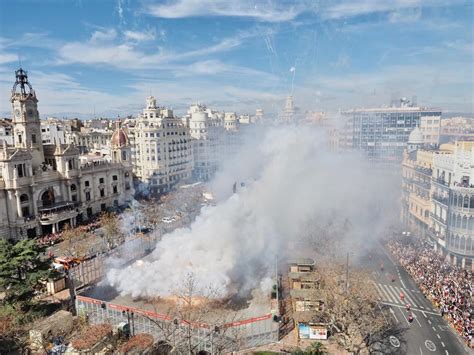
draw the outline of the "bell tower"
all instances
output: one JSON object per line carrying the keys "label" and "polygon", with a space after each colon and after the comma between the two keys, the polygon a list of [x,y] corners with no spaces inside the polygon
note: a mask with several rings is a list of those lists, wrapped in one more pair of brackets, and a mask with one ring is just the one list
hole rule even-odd
{"label": "bell tower", "polygon": [[21,68],[15,71],[16,80],[11,92],[12,114],[12,120],[14,128],[14,144],[15,148],[24,149],[29,150],[33,158],[32,163],[34,170],[44,162],[44,156],[41,135],[41,127],[37,105],[38,101],[34,90],[28,80],[27,72]]}

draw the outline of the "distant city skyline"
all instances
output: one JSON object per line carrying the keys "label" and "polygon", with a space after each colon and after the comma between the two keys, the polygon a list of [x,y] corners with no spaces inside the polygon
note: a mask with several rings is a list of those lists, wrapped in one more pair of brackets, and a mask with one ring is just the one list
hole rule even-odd
{"label": "distant city skyline", "polygon": [[252,113],[258,107],[271,114],[283,109],[286,96],[293,92],[295,106],[308,110],[335,111],[339,109],[388,105],[392,98],[417,96],[419,105],[443,108],[443,112],[473,112],[473,3],[469,1],[405,0],[299,1],[250,1],[212,0],[141,1],[113,0],[43,1],[0,1],[0,115],[10,117],[10,92],[14,79],[14,70],[21,66],[29,72],[29,78],[38,95],[40,116],[53,115],[85,118],[137,114],[143,106],[147,96],[153,94],[161,105],[172,107],[181,115],[192,102],[202,102],[216,109]]}

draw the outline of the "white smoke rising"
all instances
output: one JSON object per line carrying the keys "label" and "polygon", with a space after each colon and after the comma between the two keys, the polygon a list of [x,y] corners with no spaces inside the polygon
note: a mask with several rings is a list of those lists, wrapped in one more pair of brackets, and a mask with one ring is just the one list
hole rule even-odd
{"label": "white smoke rising", "polygon": [[[368,169],[366,164],[355,156],[328,152],[322,134],[310,128],[286,126],[257,132],[253,140],[246,143],[242,152],[233,161],[228,161],[213,183],[214,192],[218,200],[217,206],[205,207],[190,227],[177,230],[163,237],[152,254],[140,265],[134,264],[122,269],[112,269],[108,274],[108,280],[120,293],[135,296],[166,296],[174,293],[190,271],[203,290],[209,286],[217,287],[221,292],[220,296],[247,295],[255,288],[268,283],[264,280],[274,272],[275,259],[277,255],[284,256],[288,242],[297,238],[306,222],[311,219],[323,225],[333,219],[349,222],[348,240],[370,243],[369,232],[375,236],[397,217],[394,203],[396,194],[399,190],[397,180]],[[333,243],[344,243],[338,235],[334,235]],[[237,181],[237,193],[232,195],[232,185]]]}

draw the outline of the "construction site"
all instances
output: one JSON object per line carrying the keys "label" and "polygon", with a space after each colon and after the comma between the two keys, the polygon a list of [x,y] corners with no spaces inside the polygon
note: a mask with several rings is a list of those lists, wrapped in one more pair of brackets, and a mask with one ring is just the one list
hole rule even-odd
{"label": "construction site", "polygon": [[[137,238],[127,241],[116,249],[113,256],[100,256],[83,262],[68,271],[68,282],[70,291],[74,293],[74,312],[89,327],[105,327],[110,330],[110,341],[100,340],[101,348],[94,347],[94,352],[105,351],[116,346],[112,346],[114,335],[123,336],[127,339],[143,339],[144,334],[154,337],[151,345],[161,347],[161,353],[211,353],[242,350],[276,342],[279,337],[279,323],[275,321],[278,311],[277,292],[263,292],[257,289],[245,298],[226,298],[206,297],[195,294],[185,288],[171,297],[133,297],[119,292],[105,281],[106,275],[111,267],[125,268],[129,265],[140,265],[147,261],[154,248],[161,239],[161,234],[151,233],[145,238]],[[276,283],[276,275],[272,282]]]}

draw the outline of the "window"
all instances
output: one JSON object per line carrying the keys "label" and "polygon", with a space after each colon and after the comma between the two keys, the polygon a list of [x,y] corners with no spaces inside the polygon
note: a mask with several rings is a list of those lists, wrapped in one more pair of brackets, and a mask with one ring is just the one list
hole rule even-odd
{"label": "window", "polygon": [[31,139],[32,139],[32,143],[35,144],[36,144],[36,135],[34,134],[32,134]]}
{"label": "window", "polygon": [[85,187],[89,187],[90,186],[90,182],[89,181],[85,181]]}
{"label": "window", "polygon": [[20,134],[18,134],[18,140],[19,144],[22,144],[22,135]]}
{"label": "window", "polygon": [[130,183],[128,182],[126,182],[125,187],[126,190],[130,190]]}
{"label": "window", "polygon": [[29,211],[29,207],[27,206],[25,206],[21,208],[23,217],[29,217],[30,215]]}
{"label": "window", "polygon": [[100,190],[100,197],[104,197],[105,195],[105,191],[102,187]]}
{"label": "window", "polygon": [[77,188],[75,184],[72,184],[70,188],[72,192],[77,191]]}
{"label": "window", "polygon": [[103,184],[104,182],[104,178],[100,178],[99,181],[100,184]]}
{"label": "window", "polygon": [[90,191],[86,191],[85,194],[86,201],[90,201],[91,200],[91,196]]}
{"label": "window", "polygon": [[114,186],[113,187],[113,193],[116,194],[118,193],[118,190],[116,185]]}
{"label": "window", "polygon": [[118,179],[117,175],[113,175],[113,181],[117,181]]}

